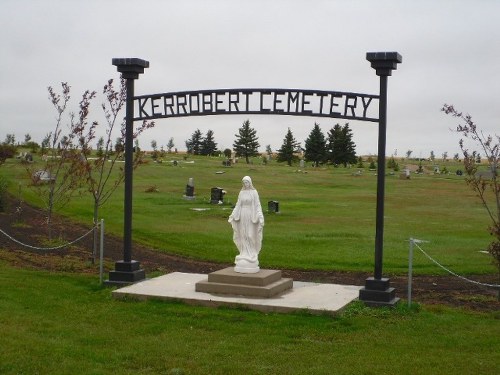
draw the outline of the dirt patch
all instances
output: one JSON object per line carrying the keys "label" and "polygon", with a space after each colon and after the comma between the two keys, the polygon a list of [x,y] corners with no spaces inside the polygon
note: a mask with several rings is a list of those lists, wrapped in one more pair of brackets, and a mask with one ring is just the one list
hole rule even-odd
{"label": "dirt patch", "polygon": [[[45,213],[24,203],[19,203],[10,198],[5,206],[5,212],[0,213],[0,229],[8,235],[0,233],[0,258],[17,267],[58,271],[98,274],[98,266],[92,262],[92,234],[88,235],[76,244],[55,250],[41,250],[36,248],[53,247],[76,239],[89,232],[91,227],[73,223],[66,218],[56,217],[52,229],[52,241],[47,241],[48,231]],[[439,304],[482,311],[500,311],[500,303],[497,299],[495,290],[467,282],[452,276],[417,275],[413,277],[412,300],[422,304]],[[206,262],[166,253],[137,244],[133,245],[133,258],[139,260],[148,274],[177,272],[209,273],[231,265],[227,263]],[[290,277],[297,281],[306,281],[352,285],[364,285],[365,279],[373,275],[368,273],[352,272],[325,271],[283,270],[283,277]],[[114,262],[123,258],[122,239],[106,234],[105,239],[105,270],[114,269]],[[391,285],[397,289],[397,297],[407,299],[407,276],[391,276]],[[487,284],[498,284],[495,275],[470,275],[469,278]],[[18,244],[13,240],[17,240],[35,248],[27,248]]]}

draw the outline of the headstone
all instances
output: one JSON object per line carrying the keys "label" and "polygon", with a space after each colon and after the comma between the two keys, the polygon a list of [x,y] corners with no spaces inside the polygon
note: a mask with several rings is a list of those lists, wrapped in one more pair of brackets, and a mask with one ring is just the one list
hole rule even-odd
{"label": "headstone", "polygon": [[211,190],[211,199],[210,203],[213,204],[221,204],[223,203],[223,199],[224,193],[223,189],[219,187],[213,187]]}
{"label": "headstone", "polygon": [[403,173],[400,174],[400,179],[410,179],[411,175],[410,177],[410,169],[406,168],[405,168],[403,172]]}
{"label": "headstone", "polygon": [[43,170],[37,170],[33,175],[33,180],[35,183],[46,182],[53,182],[55,181],[55,177],[53,177],[50,173],[50,172]]}
{"label": "headstone", "polygon": [[184,198],[190,200],[195,199],[194,192],[194,183],[193,178],[189,178],[186,187]]}
{"label": "headstone", "polygon": [[279,202],[277,201],[268,201],[268,212],[273,213],[279,213]]}
{"label": "headstone", "polygon": [[304,160],[302,158],[299,163],[300,167],[300,168],[304,168],[305,164]]}

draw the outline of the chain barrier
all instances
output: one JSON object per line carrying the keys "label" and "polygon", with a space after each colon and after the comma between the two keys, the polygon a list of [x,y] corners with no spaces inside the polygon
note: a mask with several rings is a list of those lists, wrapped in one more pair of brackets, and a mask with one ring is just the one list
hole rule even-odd
{"label": "chain barrier", "polygon": [[22,246],[29,248],[33,250],[38,250],[49,251],[58,250],[72,245],[78,242],[83,239],[90,234],[93,233],[94,229],[98,228],[100,224],[96,224],[93,228],[91,228],[88,232],[71,242],[61,245],[58,246],[45,248],[33,246],[28,244],[23,243],[20,241],[11,236],[7,233],[1,229],[0,228],[0,232],[4,235],[9,239],[14,242]]}
{"label": "chain barrier", "polygon": [[463,280],[477,285],[494,288],[500,288],[500,285],[496,284],[491,284],[483,283],[473,280],[467,278],[456,273],[445,267],[438,262],[434,259],[428,254],[418,245],[418,241],[413,241],[413,243],[424,255],[425,256],[439,267],[450,274]]}

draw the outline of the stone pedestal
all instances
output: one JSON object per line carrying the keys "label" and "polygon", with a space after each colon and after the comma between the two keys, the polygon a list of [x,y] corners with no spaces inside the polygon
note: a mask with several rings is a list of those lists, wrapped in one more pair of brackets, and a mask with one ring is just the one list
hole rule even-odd
{"label": "stone pedestal", "polygon": [[233,266],[228,268],[213,272],[208,275],[208,280],[196,283],[195,288],[196,292],[201,292],[217,294],[238,295],[248,297],[269,298],[277,295],[293,287],[293,280],[290,278],[282,278],[280,270],[261,270],[256,273],[246,274],[235,272]]}

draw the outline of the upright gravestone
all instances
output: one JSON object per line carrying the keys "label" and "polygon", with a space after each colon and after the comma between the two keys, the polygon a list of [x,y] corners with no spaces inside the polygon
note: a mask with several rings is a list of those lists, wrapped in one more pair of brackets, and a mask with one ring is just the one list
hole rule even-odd
{"label": "upright gravestone", "polygon": [[194,183],[193,178],[189,178],[187,183],[185,192],[184,199],[192,200],[195,199],[194,190]]}
{"label": "upright gravestone", "polygon": [[277,201],[268,201],[268,212],[273,213],[279,213],[279,202]]}
{"label": "upright gravestone", "polygon": [[221,204],[223,203],[223,199],[224,193],[223,189],[219,187],[213,187],[211,190],[211,204]]}
{"label": "upright gravestone", "polygon": [[299,163],[300,167],[300,168],[304,168],[305,164],[304,160],[302,158]]}

